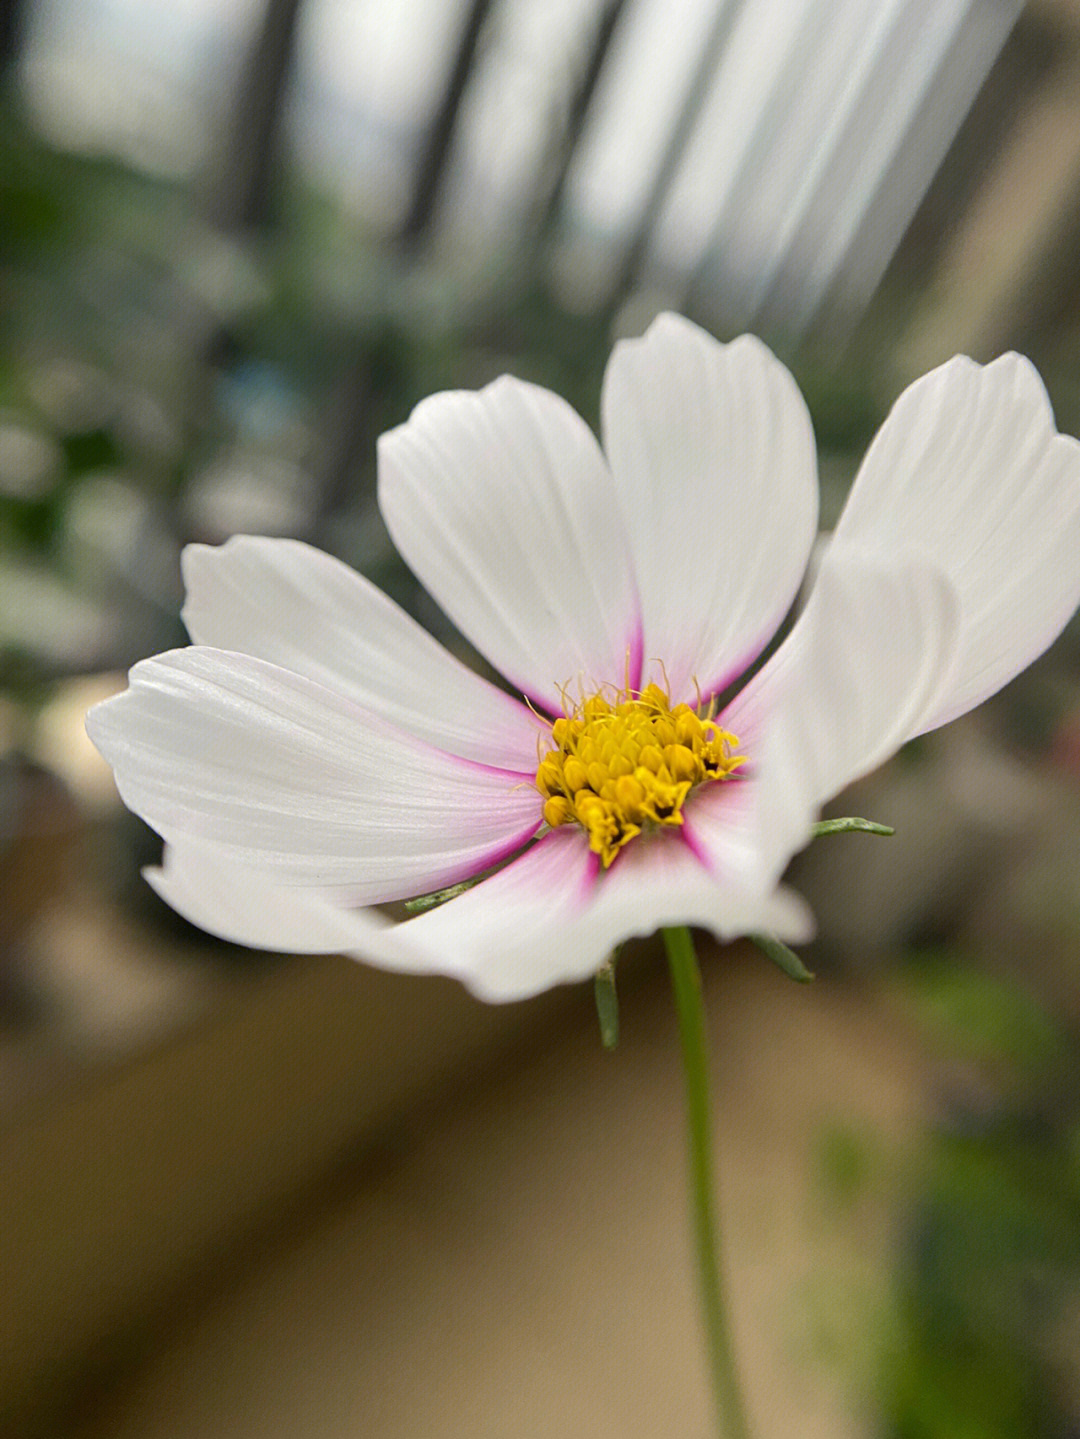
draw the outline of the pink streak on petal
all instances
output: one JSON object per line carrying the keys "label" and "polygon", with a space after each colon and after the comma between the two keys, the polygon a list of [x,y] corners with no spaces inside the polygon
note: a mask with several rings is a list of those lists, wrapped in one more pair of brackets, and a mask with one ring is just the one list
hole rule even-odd
{"label": "pink streak on petal", "polygon": [[[770,698],[775,700],[777,692],[775,686],[770,686],[767,691],[764,686],[761,693],[745,698],[747,692],[745,688],[735,695],[717,716],[717,721],[722,727],[736,733],[740,742],[740,752],[746,751],[749,763],[759,758],[754,749],[759,745],[768,726],[771,707],[768,702]],[[734,711],[738,711],[735,718],[731,718]]]}
{"label": "pink streak on petal", "polygon": [[[585,851],[581,861],[581,872],[576,891],[569,894],[570,902],[576,910],[583,907],[591,898],[602,873],[599,856],[587,849],[587,842],[583,831],[575,824],[567,824],[543,836],[521,859],[525,860],[535,855],[535,864],[559,879],[565,878],[561,870],[571,859],[570,847]],[[553,904],[558,902],[552,897]],[[557,898],[562,898],[562,891]]]}
{"label": "pink streak on petal", "polygon": [[632,630],[628,650],[628,656],[629,688],[633,691],[640,691],[642,685],[644,656],[644,632],[642,622],[639,615]]}
{"label": "pink streak on petal", "polygon": [[586,869],[583,876],[582,897],[583,901],[590,896],[598,881],[601,871],[600,857],[591,851],[588,856]]}
{"label": "pink streak on petal", "polygon": [[523,781],[531,785],[535,775],[535,769],[531,768],[527,770],[512,770],[500,767],[488,765],[482,762],[462,758],[458,756],[448,756],[453,760],[476,771],[497,776],[503,776],[518,781]]}
{"label": "pink streak on petal", "polygon": [[522,689],[521,693],[527,702],[527,706],[538,712],[543,717],[549,721],[559,716],[561,710],[549,700],[541,697],[537,692]]}
{"label": "pink streak on petal", "polygon": [[773,636],[771,632],[761,642],[749,649],[741,659],[733,664],[717,678],[710,680],[707,685],[703,685],[701,691],[702,703],[705,707],[714,699],[722,695],[745,674],[762,653]]}
{"label": "pink streak on petal", "polygon": [[735,855],[744,855],[748,844],[753,845],[751,829],[756,785],[749,776],[705,785],[690,797],[684,809],[684,822],[681,832],[684,843],[715,879],[737,881],[738,876],[731,866]]}
{"label": "pink streak on petal", "polygon": [[462,871],[458,878],[449,883],[459,883],[473,879],[500,864],[524,851],[525,847],[534,836],[542,821],[542,814],[538,814],[536,823],[534,827],[499,846],[497,850],[479,858],[472,864]]}
{"label": "pink streak on petal", "polygon": [[[494,904],[512,902],[544,909],[549,918],[567,904],[577,911],[591,898],[599,867],[598,857],[585,850],[584,834],[574,826],[550,832],[519,854],[505,867],[438,910],[431,910],[405,922],[409,929],[421,933],[430,928],[439,928],[452,917],[461,918]],[[568,866],[575,888],[567,892]]]}
{"label": "pink streak on petal", "polygon": [[[522,762],[528,767],[518,770],[507,766],[497,767],[488,766],[484,761],[476,761],[480,768],[485,768],[492,772],[501,773],[525,778],[531,783],[535,773],[532,753],[527,758],[523,757]],[[507,696],[513,703],[527,714],[538,738],[549,736],[549,728],[542,718],[543,708],[537,704],[536,709],[541,709],[541,716],[539,716],[516,696]],[[497,738],[501,738],[503,732],[501,727]]]}
{"label": "pink streak on petal", "polygon": [[684,819],[684,824],[679,830],[676,836],[704,868],[711,873],[716,873],[716,867],[713,859],[692,830],[687,828]]}
{"label": "pink streak on petal", "polygon": [[[688,688],[681,691],[672,690],[670,698],[673,706],[684,701],[693,708],[706,707],[712,699],[722,694],[744,674],[758,657],[767,644],[767,640],[749,651],[741,658],[726,669],[718,678],[712,676],[707,683],[703,684],[691,677]],[[644,678],[644,672],[648,672],[662,688],[667,688],[665,660],[671,657],[650,656],[641,660],[640,669],[642,673],[636,687],[640,688]]]}
{"label": "pink streak on petal", "polygon": [[431,894],[458,884],[470,882],[525,852],[542,820],[539,814],[535,824],[465,863],[438,867],[433,863],[431,870],[423,879],[419,888],[413,885],[403,889],[398,881],[387,885],[384,891],[374,892],[369,885],[364,887],[348,883],[297,887],[319,892],[337,904],[348,908],[400,902],[421,895]]}
{"label": "pink streak on petal", "polygon": [[[644,635],[641,619],[637,617],[633,622],[626,647],[612,674],[589,675],[586,682],[599,687],[606,684],[615,684],[621,689],[625,681],[632,692],[640,690],[642,682]],[[524,697],[543,717],[553,720],[564,713],[559,706],[531,691],[521,690]]]}

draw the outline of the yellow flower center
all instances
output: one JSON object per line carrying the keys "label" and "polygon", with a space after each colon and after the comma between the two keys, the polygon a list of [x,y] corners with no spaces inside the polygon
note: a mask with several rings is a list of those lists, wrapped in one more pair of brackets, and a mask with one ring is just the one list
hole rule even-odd
{"label": "yellow flower center", "polygon": [[709,714],[703,718],[684,702],[671,709],[669,695],[654,683],[639,692],[621,690],[608,698],[598,691],[552,723],[553,748],[541,758],[534,781],[544,800],[543,817],[552,828],[573,821],[587,831],[590,848],[608,868],[624,845],[651,826],[683,824],[682,806],[690,792],[702,783],[726,780],[747,758],[730,753],[738,738],[720,728]]}

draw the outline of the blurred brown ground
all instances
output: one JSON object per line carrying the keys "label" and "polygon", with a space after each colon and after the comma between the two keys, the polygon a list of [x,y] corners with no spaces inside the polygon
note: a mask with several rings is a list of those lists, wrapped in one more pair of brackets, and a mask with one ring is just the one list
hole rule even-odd
{"label": "blurred brown ground", "polygon": [[[624,995],[622,1042],[613,1056],[600,1050],[588,990],[575,992],[464,1086],[440,1082],[359,1137],[357,1157],[291,1209],[253,1219],[248,1238],[213,1255],[113,1348],[94,1382],[73,1385],[51,1431],[91,1439],[272,1439],[276,1436],[504,1436],[709,1434],[711,1429],[688,1239],[678,1047],[663,973],[654,954]],[[882,1001],[834,979],[806,989],[791,985],[754,953],[704,951],[718,1105],[716,1128],[737,1339],[758,1434],[840,1438],[862,1434],[860,1386],[872,1379],[876,1311],[889,1270],[896,1167],[887,1161],[853,1210],[830,1206],[817,1158],[823,1132],[834,1122],[873,1135],[875,1148],[898,1159],[920,1122],[925,1068],[915,1045]],[[330,959],[309,971],[311,1007],[331,994],[340,1011],[353,978],[365,994],[364,972]],[[378,977],[406,1005],[417,991],[400,980]],[[357,1039],[371,1019],[356,1012]]]}

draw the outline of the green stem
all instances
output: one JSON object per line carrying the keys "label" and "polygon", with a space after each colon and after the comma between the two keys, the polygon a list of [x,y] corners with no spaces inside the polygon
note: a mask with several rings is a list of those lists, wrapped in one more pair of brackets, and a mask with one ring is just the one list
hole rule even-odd
{"label": "green stem", "polygon": [[668,958],[679,1025],[687,1105],[691,1191],[700,1295],[707,1338],[719,1428],[722,1439],[751,1439],[743,1403],[728,1323],[720,1259],[720,1242],[714,1191],[706,1029],[700,975],[689,930],[682,926],[662,930]]}

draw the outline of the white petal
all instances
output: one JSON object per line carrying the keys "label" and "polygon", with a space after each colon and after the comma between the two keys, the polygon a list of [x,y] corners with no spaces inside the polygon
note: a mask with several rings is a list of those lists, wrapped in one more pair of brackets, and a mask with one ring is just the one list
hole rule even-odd
{"label": "white petal", "polygon": [[695,680],[705,695],[726,687],[764,647],[791,604],[803,575],[818,520],[814,438],[807,409],[792,377],[760,341],[748,335],[724,346],[685,319],[663,314],[641,339],[617,343],[605,374],[602,401],[604,443],[626,516],[642,604],[646,674],[659,677],[648,661],[663,662],[674,698],[692,699]]}
{"label": "white petal", "polygon": [[850,546],[888,556],[907,551],[942,568],[959,594],[962,625],[956,664],[947,684],[915,727],[920,733],[946,722],[987,698],[1035,658],[1056,637],[1080,602],[1080,442],[1057,434],[1045,389],[1030,362],[1011,353],[984,367],[959,356],[913,384],[901,396],[869,449],[835,532],[834,549]]}
{"label": "white petal", "polygon": [[347,910],[316,889],[280,884],[261,872],[236,863],[227,850],[186,841],[166,846],[162,867],[144,869],[144,876],[165,902],[195,925],[227,941],[259,949],[292,953],[343,953],[363,947],[376,956],[390,941],[396,927],[374,909]]}
{"label": "white petal", "polygon": [[195,925],[231,943],[269,951],[302,954],[340,953],[389,970],[414,973],[454,973],[450,966],[437,964],[430,952],[412,945],[407,928],[371,908],[346,908],[318,889],[280,884],[264,872],[239,864],[220,848],[186,842],[166,845],[162,867],[144,869],[144,877],[165,902]]}
{"label": "white petal", "polygon": [[578,937],[595,882],[597,862],[580,831],[567,828],[552,832],[504,869],[452,901],[405,922],[402,927],[412,944],[428,954],[432,969],[452,970],[481,998],[492,1002],[530,997],[562,982],[579,979],[595,971],[607,956],[602,952],[594,961],[591,947],[584,955]]}
{"label": "white petal", "polygon": [[959,626],[958,603],[950,585],[939,572],[921,565],[847,559],[840,565],[827,556],[807,606],[784,644],[724,712],[723,725],[736,733],[750,761],[744,778],[702,788],[686,808],[686,835],[719,874],[762,892],[774,885],[791,855],[805,844],[821,804],[881,763],[907,740],[953,662]]}
{"label": "white petal", "polygon": [[539,387],[503,377],[477,393],[454,392],[433,396],[417,406],[408,422],[379,440],[379,501],[392,537],[409,565],[455,623],[508,679],[548,709],[558,708],[558,685],[620,681],[640,642],[638,609],[625,536],[606,465],[589,427],[564,401]]}
{"label": "white petal", "polygon": [[319,891],[282,885],[263,872],[239,864],[221,849],[189,842],[166,846],[163,868],[145,870],[145,876],[162,899],[196,925],[228,941],[261,949],[297,953],[342,953],[389,970],[446,975],[460,979],[483,1000],[498,1002],[527,998],[557,984],[590,977],[624,938],[650,934],[663,924],[699,924],[723,939],[762,930],[797,943],[812,936],[812,919],[800,898],[782,889],[764,899],[741,897],[718,886],[677,839],[664,836],[649,846],[629,847],[599,884],[595,883],[595,861],[579,835],[566,831],[551,834],[508,867],[454,901],[400,925],[369,909],[345,909]]}
{"label": "white petal", "polygon": [[790,892],[778,890],[767,896],[749,896],[718,884],[676,836],[664,835],[629,845],[608,872],[597,876],[596,863],[578,832],[558,829],[496,875],[445,905],[402,926],[413,947],[426,949],[482,999],[495,1002],[525,998],[559,983],[576,981],[592,975],[624,939],[651,934],[664,925],[691,924],[707,928],[723,941],[761,929],[795,942],[810,938],[813,923],[804,904]]}
{"label": "white petal", "polygon": [[220,547],[189,545],[182,556],[187,595],[183,616],[193,643],[252,655],[313,679],[438,747],[467,758],[532,774],[535,770],[537,721],[527,709],[461,664],[405,612],[367,580],[333,557],[295,540],[236,536]]}
{"label": "white petal", "polygon": [[374,902],[433,889],[475,873],[518,849],[539,825],[540,796],[516,773],[492,769],[437,751],[310,680],[251,657],[195,647],[147,659],[132,670],[129,690],[92,710],[86,722],[90,737],[113,767],[123,801],[169,841],[189,837],[226,847],[237,862],[264,869],[285,882],[341,887],[355,902]]}

